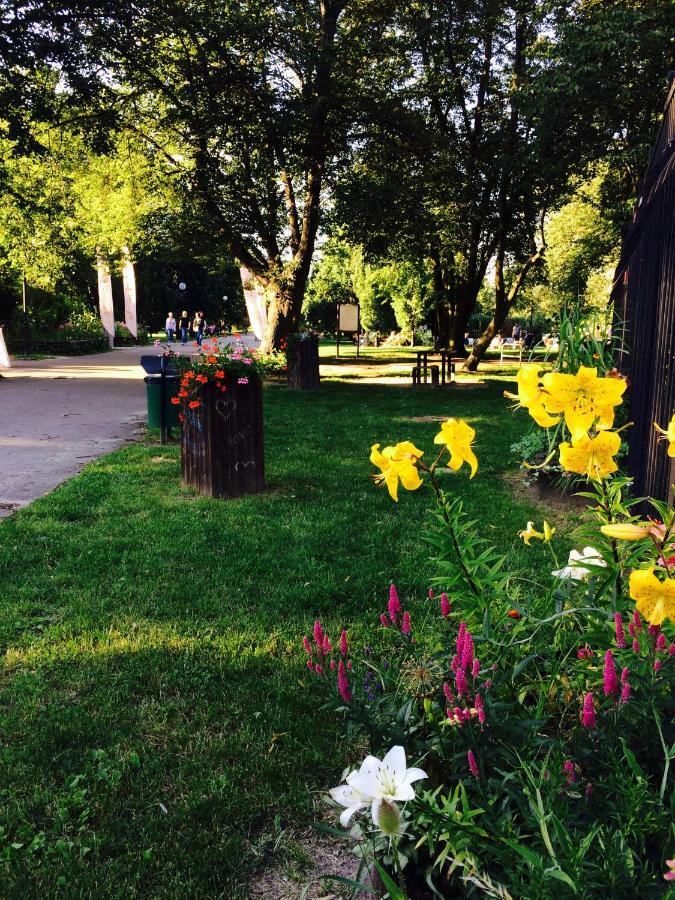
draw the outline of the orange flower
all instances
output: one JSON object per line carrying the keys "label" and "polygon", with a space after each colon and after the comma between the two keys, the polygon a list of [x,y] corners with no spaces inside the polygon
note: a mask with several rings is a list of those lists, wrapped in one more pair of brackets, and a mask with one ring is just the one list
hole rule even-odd
{"label": "orange flower", "polygon": [[185,377],[188,381],[195,378],[195,374],[192,370],[188,370],[185,375]]}
{"label": "orange flower", "polygon": [[215,377],[220,379],[224,378],[225,375],[224,370],[220,369],[215,372]]}
{"label": "orange flower", "polygon": [[522,615],[515,609],[511,609],[507,614],[508,617],[514,619],[518,620],[522,618]]}
{"label": "orange flower", "polygon": [[178,396],[175,396],[171,398],[171,403],[174,405],[178,405],[180,404],[180,400]]}
{"label": "orange flower", "polygon": [[208,382],[208,378],[206,376],[202,375],[198,375],[196,380],[203,384],[205,384]]}
{"label": "orange flower", "polygon": [[190,409],[195,409],[200,407],[201,406],[201,402],[197,400],[192,400],[194,401],[190,401],[188,405]]}
{"label": "orange flower", "polygon": [[184,398],[188,396],[188,392],[187,391],[183,389],[184,390],[179,391],[178,396],[179,397]]}
{"label": "orange flower", "polygon": [[214,364],[217,362],[217,358],[214,356],[209,356],[206,361],[210,364]]}

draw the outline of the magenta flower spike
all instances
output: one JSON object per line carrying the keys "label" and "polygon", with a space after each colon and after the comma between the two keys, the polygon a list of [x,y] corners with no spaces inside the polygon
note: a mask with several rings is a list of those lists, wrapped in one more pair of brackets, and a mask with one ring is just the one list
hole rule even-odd
{"label": "magenta flower spike", "polygon": [[632,643],[632,649],[635,654],[639,653],[639,642],[637,638],[635,638]]}
{"label": "magenta flower spike", "polygon": [[662,664],[660,660],[656,660],[654,663],[653,667],[654,671],[658,673],[661,669],[662,668]]}
{"label": "magenta flower spike", "polygon": [[401,611],[401,606],[395,585],[392,583],[390,587],[390,593],[388,607],[389,616],[393,624],[396,624]]}
{"label": "magenta flower spike", "polygon": [[456,643],[456,651],[460,659],[463,651],[464,643],[467,627],[465,622],[461,622],[459,626],[458,635]]}
{"label": "magenta flower spike", "polygon": [[626,647],[626,639],[621,613],[617,612],[614,617],[615,621],[615,630],[616,644],[619,649],[622,649]]}
{"label": "magenta flower spike", "polygon": [[603,679],[603,688],[605,696],[616,695],[618,692],[618,683],[615,664],[611,650],[607,650],[604,660]]}
{"label": "magenta flower spike", "polygon": [[473,661],[471,673],[473,678],[477,678],[480,672],[480,660],[476,657]]}
{"label": "magenta flower spike", "polygon": [[642,620],[641,615],[638,609],[635,609],[633,613],[633,620],[634,626],[636,631],[640,631],[642,628]]}
{"label": "magenta flower spike", "polygon": [[628,680],[623,681],[621,688],[620,700],[620,704],[626,704],[630,700],[631,692],[631,686]]}
{"label": "magenta flower spike", "polygon": [[462,668],[458,668],[455,673],[455,683],[457,692],[460,697],[468,696],[469,691],[468,684],[464,670]]}
{"label": "magenta flower spike", "polygon": [[473,663],[474,651],[473,639],[468,629],[465,634],[463,647],[461,655],[461,664],[463,669],[466,670],[471,667],[472,663]]}
{"label": "magenta flower spike", "polygon": [[312,652],[312,647],[308,637],[304,636],[302,641],[305,652],[310,656],[311,656]]}
{"label": "magenta flower spike", "polygon": [[468,765],[472,775],[477,779],[481,778],[480,777],[480,773],[476,759],[474,754],[472,750],[469,750],[467,754]]}
{"label": "magenta flower spike", "polygon": [[324,633],[323,644],[323,651],[325,655],[331,653],[333,648],[328,635]]}
{"label": "magenta flower spike", "polygon": [[410,635],[411,631],[411,622],[410,613],[406,611],[403,613],[401,625],[401,633],[404,635]]}
{"label": "magenta flower spike", "polygon": [[675,656],[675,643],[671,643],[668,647],[668,653],[669,657]]}
{"label": "magenta flower spike", "polygon": [[441,595],[440,604],[441,614],[443,618],[447,617],[451,610],[451,605],[446,593],[444,591]]}
{"label": "magenta flower spike", "polygon": [[447,682],[443,684],[443,691],[445,698],[450,706],[454,706],[455,702],[455,696],[450,686]]}
{"label": "magenta flower spike", "polygon": [[349,685],[343,660],[340,660],[338,667],[338,690],[344,702],[348,703],[353,699],[349,689]]}
{"label": "magenta flower spike", "polygon": [[478,716],[478,720],[481,725],[485,724],[486,718],[484,706],[484,701],[482,695],[478,692],[475,697],[474,703]]}
{"label": "magenta flower spike", "polygon": [[656,650],[661,652],[666,650],[666,639],[665,635],[662,631],[658,636],[656,642]]}
{"label": "magenta flower spike", "polygon": [[313,636],[317,647],[320,652],[323,646],[324,633],[320,621],[316,620],[314,624]]}
{"label": "magenta flower spike", "polygon": [[428,598],[432,600],[434,599],[434,593],[433,588],[429,588],[428,591]]}
{"label": "magenta flower spike", "polygon": [[388,618],[387,614],[383,613],[380,616],[380,621],[383,627],[388,628],[390,624],[389,618]]}
{"label": "magenta flower spike", "polygon": [[577,781],[576,774],[574,765],[572,761],[566,760],[563,764],[563,771],[565,775],[567,785],[570,785]]}
{"label": "magenta flower spike", "polygon": [[348,648],[347,633],[344,628],[341,633],[340,640],[340,654],[344,657],[346,657],[348,653]]}
{"label": "magenta flower spike", "polygon": [[629,679],[629,670],[626,666],[622,670],[620,678],[622,684],[628,681]]}
{"label": "magenta flower spike", "polygon": [[584,697],[582,716],[582,723],[583,727],[590,730],[596,728],[596,717],[594,704],[594,700],[592,692],[587,692]]}

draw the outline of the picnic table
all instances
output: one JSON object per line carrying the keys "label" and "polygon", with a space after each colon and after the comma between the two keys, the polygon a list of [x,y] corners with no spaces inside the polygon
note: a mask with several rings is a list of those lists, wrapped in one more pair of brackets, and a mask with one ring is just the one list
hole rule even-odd
{"label": "picnic table", "polygon": [[[437,383],[437,372],[440,376],[440,385],[452,382],[453,378],[454,369],[451,352],[447,350],[423,350],[416,353],[416,365],[413,371],[413,384],[426,384],[430,373],[432,377],[432,383]],[[440,367],[433,362],[433,356],[440,357]],[[431,363],[428,357],[432,357]]]}

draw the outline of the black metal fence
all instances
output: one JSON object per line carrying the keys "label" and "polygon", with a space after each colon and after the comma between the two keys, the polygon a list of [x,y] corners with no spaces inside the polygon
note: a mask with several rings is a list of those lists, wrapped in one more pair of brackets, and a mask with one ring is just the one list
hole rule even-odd
{"label": "black metal fence", "polygon": [[628,468],[635,481],[634,491],[637,496],[652,496],[659,499],[672,499],[671,488],[675,479],[675,460],[669,456],[654,427],[654,421],[665,428],[675,410],[675,80],[671,79],[662,125],[640,188],[632,225],[625,238],[612,292],[615,326],[622,333],[623,345],[618,366],[629,378],[629,403],[632,426],[629,432]]}

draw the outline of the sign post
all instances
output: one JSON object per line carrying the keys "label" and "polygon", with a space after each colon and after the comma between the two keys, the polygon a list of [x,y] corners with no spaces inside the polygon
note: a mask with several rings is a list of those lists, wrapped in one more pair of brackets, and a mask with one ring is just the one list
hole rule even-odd
{"label": "sign post", "polygon": [[341,332],[356,334],[356,356],[359,357],[360,347],[360,304],[356,303],[338,303],[337,309],[336,355],[339,359],[340,353],[340,338]]}

